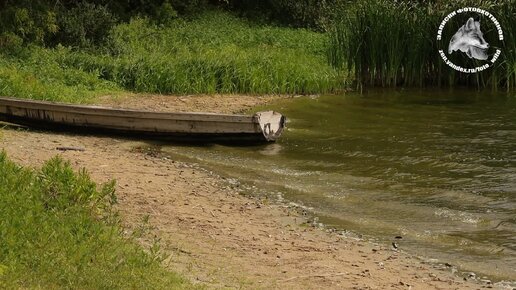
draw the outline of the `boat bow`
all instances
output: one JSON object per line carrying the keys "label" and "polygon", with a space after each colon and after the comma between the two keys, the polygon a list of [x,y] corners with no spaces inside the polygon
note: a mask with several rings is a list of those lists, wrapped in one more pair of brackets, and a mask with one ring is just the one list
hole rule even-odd
{"label": "boat bow", "polygon": [[264,112],[259,112],[254,115],[256,120],[259,125],[264,136],[267,141],[275,141],[281,135],[286,123],[286,118],[281,114],[277,112],[273,111],[262,111]]}

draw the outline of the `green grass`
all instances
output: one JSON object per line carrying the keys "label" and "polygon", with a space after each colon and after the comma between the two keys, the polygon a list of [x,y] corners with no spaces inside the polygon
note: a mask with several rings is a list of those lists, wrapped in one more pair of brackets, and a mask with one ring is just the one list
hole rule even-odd
{"label": "green grass", "polygon": [[[28,98],[80,103],[93,102],[98,95],[118,94],[124,91],[170,94],[203,94],[224,93],[247,94],[314,94],[338,92],[350,86],[353,81],[360,87],[367,86],[394,87],[398,86],[423,87],[463,85],[473,87],[512,90],[516,87],[516,8],[515,1],[482,1],[478,3],[469,0],[432,2],[410,1],[360,0],[347,5],[345,10],[335,14],[340,16],[331,32],[326,33],[257,24],[218,10],[205,12],[190,20],[179,18],[160,26],[147,18],[134,18],[129,22],[116,25],[108,34],[106,44],[93,50],[82,50],[60,47],[50,49],[33,46],[0,51],[0,95]],[[480,7],[492,12],[500,22],[504,31],[505,41],[502,45],[502,55],[493,68],[477,74],[462,74],[448,67],[439,57],[435,37],[439,23],[450,11],[463,6]],[[456,28],[460,24],[450,21],[449,27]],[[458,52],[449,58],[458,57]],[[473,63],[463,65],[470,67]]]}
{"label": "green grass", "polygon": [[305,94],[329,92],[342,88],[346,79],[327,63],[325,56],[326,35],[302,29],[292,29],[267,26],[259,26],[220,11],[205,13],[192,21],[176,20],[165,27],[155,25],[145,19],[134,19],[130,23],[118,25],[111,33],[109,48],[111,55],[95,56],[85,53],[72,53],[64,60],[67,65],[84,69],[88,71],[100,71],[103,78],[114,82],[127,89],[140,92],[173,93],[177,94],[220,93],[242,93],[261,94],[265,93],[292,94]]}
{"label": "green grass", "polygon": [[[431,2],[372,0],[362,0],[356,2],[340,14],[341,16],[330,36],[330,44],[328,48],[328,58],[334,67],[353,72],[358,87],[365,86],[380,86],[384,87],[407,86],[423,87],[428,86],[451,86],[462,85],[474,87],[511,90],[515,88],[516,80],[516,31],[516,4],[515,0],[505,1],[447,1]],[[440,23],[449,12],[462,7],[476,7],[485,9],[493,13],[500,23],[504,32],[505,43],[501,43],[502,55],[492,68],[477,74],[466,74],[457,72],[445,64],[438,55],[437,30]],[[443,39],[448,39],[464,23],[458,23],[460,17],[454,17],[447,25],[448,29]],[[454,63],[467,67],[479,66],[475,61],[457,57],[459,53],[449,56]],[[484,32],[494,28],[490,20],[482,21],[482,28]]]}
{"label": "green grass", "polygon": [[114,183],[98,186],[91,180],[85,170],[75,173],[66,162],[56,157],[45,163],[41,169],[25,169],[8,160],[4,151],[0,155],[0,288],[5,289],[137,289],[174,289],[191,288],[191,286],[174,273],[168,272],[160,266],[161,255],[155,251],[146,252],[130,238],[124,236],[116,214],[111,206],[115,202]]}
{"label": "green grass", "polygon": [[21,49],[19,53],[14,56],[0,53],[0,95],[14,97],[77,103],[87,103],[92,101],[96,96],[106,94],[115,94],[121,90],[115,83],[103,80],[98,77],[98,73],[90,71],[86,72],[80,69],[60,64],[62,56],[69,52],[64,49],[49,50],[38,47],[31,47],[26,49]]}
{"label": "green grass", "polygon": [[168,94],[235,93],[258,94],[308,94],[332,92],[346,87],[346,74],[338,71],[328,64],[326,56],[327,35],[303,29],[295,29],[258,25],[220,11],[207,12],[192,20],[176,19],[165,26],[156,24],[147,19],[136,18],[127,23],[117,25],[110,33],[106,46],[93,51],[77,50],[61,47],[50,49],[33,46],[17,49],[15,53],[0,53],[0,95],[70,102],[89,102],[99,95],[115,94],[123,90]]}

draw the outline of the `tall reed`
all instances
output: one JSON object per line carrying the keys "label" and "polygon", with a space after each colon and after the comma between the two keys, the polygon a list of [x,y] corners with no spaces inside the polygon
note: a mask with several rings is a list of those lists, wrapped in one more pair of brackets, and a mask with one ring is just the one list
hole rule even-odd
{"label": "tall reed", "polygon": [[[442,86],[463,85],[481,88],[491,88],[498,90],[502,88],[513,89],[516,78],[516,57],[515,40],[516,18],[514,1],[483,1],[475,4],[470,1],[454,1],[428,2],[373,0],[360,0],[349,6],[340,16],[330,36],[327,54],[329,62],[336,68],[352,71],[358,87],[365,86],[382,86],[386,87],[405,86]],[[458,8],[471,6],[486,9],[496,16],[504,31],[505,42],[501,44],[502,56],[491,69],[475,74],[466,74],[455,71],[443,62],[438,53],[439,46],[436,37],[439,24],[448,13]],[[443,39],[448,39],[463,23],[459,23],[459,18],[452,18],[447,25],[452,28],[447,30]],[[476,62],[468,60],[465,66],[477,64]],[[481,23],[486,26],[492,23]]]}

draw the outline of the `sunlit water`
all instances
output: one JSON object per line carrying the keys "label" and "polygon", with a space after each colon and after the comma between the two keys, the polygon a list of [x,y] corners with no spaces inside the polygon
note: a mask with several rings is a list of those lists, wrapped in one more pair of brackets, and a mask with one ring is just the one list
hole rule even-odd
{"label": "sunlit water", "polygon": [[267,192],[308,207],[327,224],[366,235],[389,244],[395,236],[402,236],[400,247],[410,253],[458,266],[460,270],[474,271],[496,280],[516,280],[516,96],[441,92],[392,92],[352,94],[314,98],[303,97],[268,106],[288,116],[288,129],[276,144],[250,147],[229,147],[218,145],[199,147],[168,147],[163,150],[198,162],[254,186],[256,195]]}

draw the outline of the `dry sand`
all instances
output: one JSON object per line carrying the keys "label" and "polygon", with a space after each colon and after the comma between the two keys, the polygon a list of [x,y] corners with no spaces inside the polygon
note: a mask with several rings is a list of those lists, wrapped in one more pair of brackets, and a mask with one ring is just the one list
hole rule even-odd
{"label": "dry sand", "polygon": [[[308,226],[305,218],[294,209],[278,204],[265,203],[257,199],[240,195],[225,178],[203,169],[202,165],[184,163],[161,154],[151,143],[103,136],[88,136],[27,130],[5,129],[0,140],[0,147],[7,151],[10,158],[24,165],[36,166],[58,154],[69,160],[75,168],[86,168],[98,183],[113,179],[117,181],[118,208],[128,232],[144,227],[150,231],[141,242],[147,245],[154,240],[159,240],[163,253],[171,256],[165,262],[165,266],[209,288],[280,289],[478,289],[492,286],[454,276],[450,269],[440,270],[402,252],[394,251],[390,245],[376,245],[369,242]],[[274,100],[275,97],[221,96],[200,96],[188,97],[166,96],[149,96],[145,97],[103,98],[101,103],[121,107],[187,111],[238,112]],[[60,151],[55,148],[62,146],[84,148],[84,151]]]}

